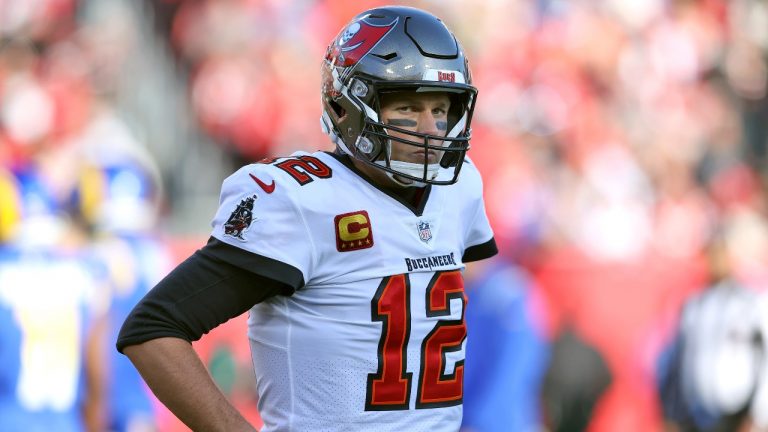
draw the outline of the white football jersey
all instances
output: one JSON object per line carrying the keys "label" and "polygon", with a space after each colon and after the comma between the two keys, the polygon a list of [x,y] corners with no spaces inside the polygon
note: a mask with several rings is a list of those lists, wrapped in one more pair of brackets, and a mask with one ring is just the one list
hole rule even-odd
{"label": "white football jersey", "polygon": [[428,187],[424,208],[415,208],[368,182],[335,155],[326,152],[298,152],[287,158],[279,158],[244,167],[225,180],[212,236],[244,252],[236,261],[252,271],[282,281],[296,289],[291,296],[276,296],[251,308],[248,329],[259,395],[259,410],[264,422],[264,431],[458,431],[461,422],[466,331],[464,320],[466,303],[461,272],[465,261],[487,258],[497,252],[484,207],[480,174],[469,161],[464,164],[459,181],[454,185]]}

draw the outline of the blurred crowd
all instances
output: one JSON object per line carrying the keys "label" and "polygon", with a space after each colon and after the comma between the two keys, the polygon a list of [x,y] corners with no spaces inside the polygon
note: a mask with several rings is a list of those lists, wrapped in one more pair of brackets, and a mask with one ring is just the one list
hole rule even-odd
{"label": "blurred crowd", "polygon": [[[443,18],[464,44],[479,92],[470,156],[483,172],[487,207],[502,254],[490,263],[474,265],[466,271],[469,300],[464,423],[467,431],[768,431],[768,201],[768,0],[493,0],[343,1],[321,0],[0,0],[0,430],[183,430],[153,400],[128,362],[114,352],[114,333],[128,310],[169,268],[205,241],[223,178],[244,163],[301,149],[333,148],[319,128],[320,61],[331,38],[358,11],[388,2],[422,7]],[[240,327],[225,327],[196,345],[220,385],[258,425],[247,346]]]}

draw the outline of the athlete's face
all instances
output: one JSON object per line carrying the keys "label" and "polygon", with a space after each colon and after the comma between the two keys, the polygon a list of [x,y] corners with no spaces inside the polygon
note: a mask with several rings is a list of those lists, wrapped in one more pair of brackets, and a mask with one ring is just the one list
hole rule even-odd
{"label": "athlete's face", "polygon": [[[381,119],[383,123],[410,131],[444,137],[447,132],[447,116],[451,101],[445,92],[398,92],[383,94],[381,98]],[[405,162],[424,163],[425,150],[396,140],[391,140],[391,159]],[[429,150],[427,154],[427,160],[429,164],[437,163],[442,156],[443,151]],[[401,138],[422,145],[424,141],[414,141],[414,137],[388,129],[390,136]],[[443,142],[436,140],[430,140],[430,145],[441,146]]]}

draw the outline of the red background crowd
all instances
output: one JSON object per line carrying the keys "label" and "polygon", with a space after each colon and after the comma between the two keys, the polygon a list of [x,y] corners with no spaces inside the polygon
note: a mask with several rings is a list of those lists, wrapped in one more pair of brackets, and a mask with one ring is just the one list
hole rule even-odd
{"label": "red background crowd", "polygon": [[[139,159],[158,186],[156,234],[178,262],[205,241],[222,179],[240,165],[265,157],[331,146],[319,128],[319,65],[329,39],[358,11],[390,2],[422,7],[443,18],[464,44],[479,92],[470,156],[483,173],[487,208],[504,261],[530,274],[541,310],[537,324],[543,340],[551,340],[566,324],[601,353],[613,378],[593,411],[589,431],[663,431],[664,418],[654,378],[657,359],[672,337],[683,302],[709,286],[716,266],[712,250],[722,245],[729,275],[760,291],[768,282],[768,224],[766,202],[768,123],[768,3],[761,0],[681,0],[617,1],[499,0],[483,1],[177,0],[113,1],[42,0],[33,2],[0,0],[0,164],[9,168],[33,159],[62,196],[76,186],[83,155]],[[196,345],[230,395],[258,423],[243,320],[235,320]],[[156,419],[162,431],[182,427],[158,406]]]}

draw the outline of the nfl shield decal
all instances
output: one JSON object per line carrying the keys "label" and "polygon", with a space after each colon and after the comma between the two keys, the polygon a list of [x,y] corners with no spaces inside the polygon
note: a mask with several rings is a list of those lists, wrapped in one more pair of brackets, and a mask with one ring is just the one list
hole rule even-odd
{"label": "nfl shield decal", "polygon": [[255,194],[242,200],[241,200],[224,225],[224,233],[225,235],[234,237],[242,241],[245,241],[243,235],[251,225],[253,217],[253,211],[254,201],[258,198]]}
{"label": "nfl shield decal", "polygon": [[431,226],[430,222],[426,221],[419,221],[417,224],[417,229],[419,237],[424,243],[428,243],[432,238],[432,233]]}

